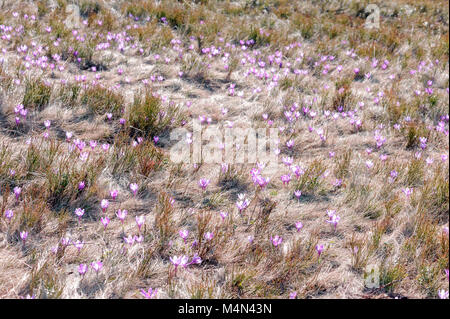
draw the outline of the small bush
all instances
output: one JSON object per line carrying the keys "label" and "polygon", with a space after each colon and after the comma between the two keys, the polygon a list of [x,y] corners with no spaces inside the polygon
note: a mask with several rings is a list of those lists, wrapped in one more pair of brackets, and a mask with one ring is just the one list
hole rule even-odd
{"label": "small bush", "polygon": [[431,178],[426,181],[418,198],[418,211],[425,213],[430,216],[435,220],[442,223],[448,221],[449,201],[449,190],[448,165],[446,168],[440,167],[436,168]]}
{"label": "small bush", "polygon": [[173,217],[174,209],[172,205],[170,196],[166,192],[161,192],[158,198],[158,203],[156,207],[155,224],[155,228],[159,235],[159,239],[161,247],[162,247],[174,232],[175,228],[175,223]]}
{"label": "small bush", "polygon": [[40,111],[47,107],[49,103],[52,90],[51,86],[46,85],[43,81],[39,79],[40,80],[31,80],[27,81],[26,85],[25,92],[22,103],[24,107]]}
{"label": "small bush", "polygon": [[419,137],[424,137],[428,138],[429,134],[429,132],[426,128],[424,124],[415,122],[410,122],[403,128],[402,132],[404,133],[406,141],[406,149],[413,149],[417,147],[419,143]]}
{"label": "small bush", "polygon": [[84,18],[90,17],[92,15],[97,14],[100,12],[102,8],[100,4],[96,1],[82,1],[80,7],[80,15]]}
{"label": "small bush", "polygon": [[106,113],[112,113],[114,117],[119,117],[123,110],[124,106],[124,99],[122,95],[118,92],[114,92],[110,89],[98,86],[99,87],[91,87],[87,89],[82,93],[81,98],[81,103],[87,107],[89,111],[93,114],[99,115],[103,115]]}
{"label": "small bush", "polygon": [[326,167],[322,161],[316,159],[310,164],[303,175],[299,179],[296,185],[296,190],[300,190],[306,194],[315,194],[323,192],[322,179],[322,174],[326,171]]}
{"label": "small bush", "polygon": [[159,97],[148,90],[144,92],[139,92],[135,94],[134,100],[128,112],[128,122],[131,128],[132,135],[154,136],[163,132],[174,124],[179,117],[179,109],[175,106],[170,106],[166,109],[163,109],[162,103]]}
{"label": "small bush", "polygon": [[76,84],[68,84],[66,85],[62,85],[59,89],[57,94],[60,101],[63,106],[69,107],[73,107],[77,104],[78,100],[81,90],[81,86],[80,86]]}
{"label": "small bush", "polygon": [[353,97],[351,89],[351,82],[350,82],[352,78],[350,76],[345,78],[345,80],[340,80],[335,83],[336,87],[336,93],[334,98],[332,102],[332,109],[336,111],[337,111],[341,108],[345,111],[352,108],[353,106]]}
{"label": "small bush", "polygon": [[164,164],[165,158],[164,153],[154,146],[152,142],[146,140],[135,146],[131,145],[125,135],[122,135],[116,140],[114,149],[110,156],[109,162],[113,176],[121,176],[124,174],[137,174],[145,177],[149,177],[151,173],[159,169]]}
{"label": "small bush", "polygon": [[336,165],[334,172],[336,178],[341,179],[347,177],[350,172],[349,168],[352,156],[352,150],[349,148],[343,153],[335,157]]}

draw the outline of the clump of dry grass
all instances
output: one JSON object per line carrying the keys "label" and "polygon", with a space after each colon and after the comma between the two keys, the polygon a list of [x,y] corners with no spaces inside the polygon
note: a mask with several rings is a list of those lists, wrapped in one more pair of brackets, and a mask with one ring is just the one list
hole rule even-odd
{"label": "clump of dry grass", "polygon": [[27,81],[27,82],[23,99],[22,104],[27,108],[33,109],[38,111],[42,111],[46,107],[48,106],[52,92],[52,87],[44,82],[40,79],[31,79]]}
{"label": "clump of dry grass", "polygon": [[[364,29],[366,1],[209,1],[179,2],[79,0],[81,27],[72,30],[66,24],[68,0],[56,0],[54,9],[47,1],[5,3],[9,9],[1,11],[0,67],[0,297],[69,298],[141,298],[140,288],[158,288],[157,298],[281,298],[392,297],[439,298],[448,287],[448,220],[449,198],[448,161],[448,17],[448,8],[440,1],[394,1],[378,4],[381,11],[380,29]],[[199,118],[203,126],[276,128],[276,153],[286,161],[274,169],[258,164],[189,163],[171,163],[169,134],[173,128],[192,128],[186,121]],[[380,286],[374,290],[365,287],[371,266],[378,270]],[[262,186],[254,177],[255,168],[268,182]],[[96,272],[90,263],[101,261],[103,268]],[[210,181],[204,189],[199,184],[200,178]],[[87,265],[87,274],[80,273],[80,265]],[[245,145],[233,145],[242,152]]]}
{"label": "clump of dry grass", "polygon": [[128,122],[131,129],[131,135],[139,135],[149,137],[156,136],[166,131],[180,121],[181,114],[177,106],[174,105],[164,106],[159,96],[149,90],[145,90],[144,92],[139,92],[135,94],[133,103],[131,105],[128,111]]}
{"label": "clump of dry grass", "polygon": [[107,88],[99,87],[95,87],[93,88],[89,88],[85,90],[81,93],[80,102],[82,105],[86,106],[89,112],[96,115],[104,115],[107,113],[111,113],[116,119],[122,114],[124,110],[125,104],[123,96],[119,93]]}

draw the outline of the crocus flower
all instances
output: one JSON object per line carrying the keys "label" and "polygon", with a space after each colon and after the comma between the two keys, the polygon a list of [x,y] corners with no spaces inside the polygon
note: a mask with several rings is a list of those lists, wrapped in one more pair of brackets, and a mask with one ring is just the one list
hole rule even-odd
{"label": "crocus flower", "polygon": [[333,186],[338,187],[342,185],[342,179],[336,179],[334,183],[333,182]]}
{"label": "crocus flower", "polygon": [[188,257],[184,255],[182,256],[176,256],[170,257],[170,260],[175,267],[175,273],[179,266],[183,266],[187,265],[188,261]]}
{"label": "crocus flower", "polygon": [[390,172],[390,176],[394,181],[395,177],[396,179],[398,175],[398,172],[395,170],[393,170]]}
{"label": "crocus flower", "polygon": [[140,231],[142,226],[145,222],[145,216],[141,215],[142,216],[137,216],[135,217],[136,223],[138,227],[139,231]]}
{"label": "crocus flower", "polygon": [[295,228],[296,226],[297,231],[300,231],[303,227],[302,221],[301,223],[300,221],[295,223]]}
{"label": "crocus flower", "polygon": [[80,264],[78,268],[78,271],[81,276],[84,276],[86,273],[88,269],[88,266],[85,264]]}
{"label": "crocus flower", "polygon": [[195,253],[190,263],[189,264],[189,265],[194,264],[200,264],[202,261],[201,257],[196,254]]}
{"label": "crocus flower", "polygon": [[283,240],[282,237],[281,237],[277,235],[276,236],[272,238],[271,236],[271,238],[272,244],[276,247],[277,247],[281,244]]}
{"label": "crocus flower", "polygon": [[298,166],[293,166],[291,169],[296,176],[298,178],[304,174],[305,172],[303,168],[297,165]]}
{"label": "crocus flower", "polygon": [[293,140],[289,140],[286,144],[286,146],[290,149],[292,149],[294,145],[294,141]]}
{"label": "crocus flower", "polygon": [[155,298],[157,293],[157,289],[155,289],[149,288],[148,291],[146,291],[143,289],[140,290],[141,294],[143,295],[145,299],[151,299]]}
{"label": "crocus flower", "polygon": [[226,212],[222,212],[224,211],[220,212],[220,215],[223,221],[228,215],[228,213]]}
{"label": "crocus flower", "polygon": [[130,189],[132,192],[134,196],[136,196],[138,189],[138,185],[136,183],[132,183],[131,185],[130,183]]}
{"label": "crocus flower", "polygon": [[117,216],[122,223],[123,225],[124,220],[126,217],[128,212],[126,211],[128,210],[123,210],[119,209],[116,213]]}
{"label": "crocus flower", "polygon": [[23,240],[24,244],[27,239],[28,237],[28,233],[27,231],[24,231],[20,232],[20,238]]}
{"label": "crocus flower", "polygon": [[318,252],[319,258],[324,249],[324,245],[322,244],[318,245],[320,244],[316,245],[316,251]]}
{"label": "crocus flower", "polygon": [[130,246],[132,246],[134,243],[134,237],[131,235],[127,236],[129,237],[125,237],[123,238],[125,242],[126,243]]}
{"label": "crocus flower", "polygon": [[270,181],[270,178],[265,178],[258,174],[253,174],[252,177],[254,184],[259,186],[262,190],[263,189],[267,186]]}
{"label": "crocus flower", "polygon": [[282,159],[283,163],[287,166],[291,166],[293,162],[293,158],[289,157],[283,157]]}
{"label": "crocus flower", "polygon": [[4,216],[10,221],[14,215],[13,211],[8,209],[9,210],[5,210]]}
{"label": "crocus flower", "polygon": [[134,238],[135,242],[140,243],[142,243],[144,239],[145,238],[141,235],[135,235]]}
{"label": "crocus flower", "polygon": [[179,233],[180,236],[184,241],[186,244],[186,240],[188,236],[189,232],[188,230],[180,230]]}
{"label": "crocus flower", "polygon": [[19,187],[14,187],[13,191],[15,195],[16,199],[17,200],[18,200],[21,193],[21,188]]}
{"label": "crocus flower", "polygon": [[330,220],[327,220],[327,222],[333,224],[334,226],[335,231],[337,226],[337,225],[340,219],[340,216],[336,215],[332,215],[330,218]]}
{"label": "crocus flower", "polygon": [[205,178],[203,178],[199,180],[198,185],[202,188],[203,192],[209,184],[210,182],[211,181]]}
{"label": "crocus flower", "polygon": [[335,210],[328,210],[326,211],[328,216],[329,216],[330,220],[332,217],[333,216],[334,216],[336,212]]}
{"label": "crocus flower", "polygon": [[83,247],[84,245],[84,243],[82,241],[78,240],[74,243],[72,244],[77,248],[78,252],[79,253]]}
{"label": "crocus flower", "polygon": [[101,261],[96,261],[98,262],[93,262],[92,261],[91,266],[96,272],[98,275],[98,272],[102,269],[103,265]]}
{"label": "crocus flower", "polygon": [[408,199],[413,192],[413,189],[411,188],[403,188],[402,191],[406,196]]}
{"label": "crocus flower", "polygon": [[289,299],[296,299],[297,295],[297,292],[293,291],[295,292],[291,292],[289,296]]}
{"label": "crocus flower", "polygon": [[229,167],[228,164],[224,163],[221,164],[221,169],[222,173],[225,173],[223,174],[227,173]]}
{"label": "crocus flower", "polygon": [[[446,235],[449,235],[449,227],[448,226],[444,226],[442,230]],[[447,275],[448,277],[448,272]]]}
{"label": "crocus flower", "polygon": [[79,221],[81,221],[81,219],[85,212],[85,210],[80,208],[76,208],[78,209],[75,209],[75,213],[78,217]]}
{"label": "crocus flower", "polygon": [[101,202],[101,206],[103,213],[105,213],[107,208],[108,208],[109,204],[109,201],[107,199],[103,199]]}
{"label": "crocus flower", "polygon": [[236,202],[236,206],[238,207],[240,213],[245,210],[249,206],[250,202],[251,201],[247,198],[245,198],[245,195],[241,194],[237,197],[240,199]]}
{"label": "crocus flower", "polygon": [[83,190],[85,187],[85,183],[86,182],[83,181],[79,182],[78,187],[79,190]]}
{"label": "crocus flower", "polygon": [[118,194],[118,190],[111,190],[110,193],[111,198],[114,200],[117,198]]}
{"label": "crocus flower", "polygon": [[283,185],[288,185],[291,179],[291,176],[289,175],[283,175],[282,174],[281,179],[283,183]]}
{"label": "crocus flower", "polygon": [[106,215],[105,217],[101,217],[101,223],[103,224],[105,231],[107,227],[110,222],[110,220]]}
{"label": "crocus flower", "polygon": [[214,236],[214,233],[210,232],[206,232],[208,233],[205,233],[204,238],[208,241],[212,240]]}
{"label": "crocus flower", "polygon": [[70,238],[61,238],[61,243],[63,246],[67,246],[69,245],[71,241]]}
{"label": "crocus flower", "polygon": [[438,295],[440,299],[449,299],[449,291],[446,291],[442,289],[443,290],[439,290]]}

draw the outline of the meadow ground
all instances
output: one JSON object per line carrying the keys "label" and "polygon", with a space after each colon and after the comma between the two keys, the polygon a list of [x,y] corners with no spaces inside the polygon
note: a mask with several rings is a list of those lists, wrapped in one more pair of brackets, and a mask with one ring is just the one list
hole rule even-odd
{"label": "meadow ground", "polygon": [[[180,1],[54,0],[24,1],[1,0],[0,11],[0,298],[448,298],[449,220],[449,70],[449,9],[447,1],[428,0],[362,1],[216,0]],[[184,128],[181,145],[196,147],[199,122],[204,136],[200,143],[221,150],[226,142],[213,127],[236,135],[235,152],[242,155],[252,142],[245,129],[272,129],[267,148],[278,162],[251,161],[249,153],[242,164],[222,159],[211,162],[205,155],[199,163],[176,163],[171,156],[175,143],[170,134]]]}

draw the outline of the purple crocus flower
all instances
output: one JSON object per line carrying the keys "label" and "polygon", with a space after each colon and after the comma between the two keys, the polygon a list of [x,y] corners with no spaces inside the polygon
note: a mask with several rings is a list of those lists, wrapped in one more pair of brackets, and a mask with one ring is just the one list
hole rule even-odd
{"label": "purple crocus flower", "polygon": [[23,231],[19,233],[20,237],[24,243],[25,243],[28,237],[28,233],[27,231]]}
{"label": "purple crocus flower", "polygon": [[15,195],[16,199],[17,200],[18,200],[21,193],[21,188],[19,187],[14,187],[13,191]]}
{"label": "purple crocus flower", "polygon": [[80,264],[78,268],[78,271],[80,275],[84,277],[84,276],[86,273],[88,269],[88,266],[85,264]]}
{"label": "purple crocus flower", "polygon": [[210,180],[205,178],[203,178],[199,180],[198,184],[202,189],[204,191],[206,189],[210,182]]}
{"label": "purple crocus flower", "polygon": [[110,220],[106,215],[105,217],[101,217],[101,223],[103,224],[104,228],[105,231],[107,227],[110,222]]}
{"label": "purple crocus flower", "polygon": [[122,225],[128,213],[128,211],[127,210],[123,210],[119,209],[116,214],[116,215],[122,223]]}
{"label": "purple crocus flower", "polygon": [[4,216],[10,221],[14,215],[13,211],[8,209],[9,210],[5,210]]}
{"label": "purple crocus flower", "polygon": [[140,290],[141,294],[143,295],[145,299],[152,299],[156,297],[157,293],[157,289],[155,289],[149,288],[148,291],[147,291],[143,289]]}
{"label": "purple crocus flower", "polygon": [[131,185],[130,183],[130,189],[132,192],[134,196],[136,196],[138,189],[138,185],[136,183],[132,183]]}
{"label": "purple crocus flower", "polygon": [[110,193],[111,198],[114,200],[117,198],[118,194],[118,190],[111,190]]}
{"label": "purple crocus flower", "polygon": [[276,247],[277,247],[281,244],[283,240],[282,237],[281,237],[277,235],[276,236],[272,238],[271,236],[271,238],[272,244]]}
{"label": "purple crocus flower", "polygon": [[137,216],[135,217],[136,223],[138,227],[139,233],[140,231],[142,226],[145,222],[145,216],[141,215],[142,216]]}
{"label": "purple crocus flower", "polygon": [[316,251],[318,252],[319,258],[324,249],[324,245],[322,244],[317,244],[316,247]]}
{"label": "purple crocus flower", "polygon": [[81,220],[81,219],[85,212],[85,210],[81,208],[77,208],[76,210],[75,208],[75,213],[77,216],[79,220],[80,222]]}
{"label": "purple crocus flower", "polygon": [[184,241],[186,244],[186,240],[188,236],[189,232],[188,230],[180,230],[179,233],[180,236]]}
{"label": "purple crocus flower", "polygon": [[98,275],[98,272],[102,269],[103,265],[104,264],[100,261],[96,261],[98,262],[92,262],[91,264],[91,268],[93,268],[96,272]]}
{"label": "purple crocus flower", "polygon": [[107,208],[108,208],[109,204],[109,201],[107,199],[103,199],[101,202],[101,206],[103,213],[105,213]]}

